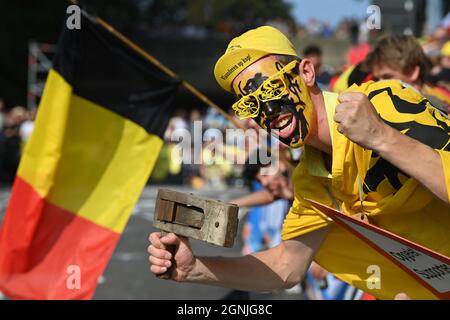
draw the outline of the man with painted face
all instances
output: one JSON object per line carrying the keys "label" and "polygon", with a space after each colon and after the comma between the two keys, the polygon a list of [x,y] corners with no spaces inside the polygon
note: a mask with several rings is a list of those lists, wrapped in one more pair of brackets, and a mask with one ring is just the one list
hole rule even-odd
{"label": "man with painted face", "polygon": [[[305,147],[302,157],[292,176],[295,196],[293,204],[283,224],[283,241],[279,246],[242,257],[231,258],[194,256],[187,239],[170,234],[163,237],[157,232],[150,234],[150,271],[156,274],[164,273],[175,259],[176,267],[171,277],[174,281],[202,283],[249,291],[267,291],[291,287],[300,282],[313,259],[324,268],[346,282],[379,298],[390,300],[402,291],[414,299],[432,299],[436,297],[393,263],[357,237],[333,223],[304,198],[310,198],[348,214],[363,216],[371,223],[445,255],[450,256],[450,119],[436,109],[415,89],[394,80],[378,82],[371,81],[359,86],[353,86],[340,95],[321,91],[316,84],[314,67],[308,59],[299,59],[290,41],[275,28],[264,26],[247,32],[231,41],[226,51],[216,64],[215,75],[218,82],[224,89],[237,95],[238,101],[232,106],[239,117],[253,119],[262,127],[278,136],[281,141],[292,148]],[[380,271],[380,286],[367,285],[370,267],[376,265]],[[177,244],[174,256],[165,249],[168,244]],[[446,274],[443,281],[450,280]]]}

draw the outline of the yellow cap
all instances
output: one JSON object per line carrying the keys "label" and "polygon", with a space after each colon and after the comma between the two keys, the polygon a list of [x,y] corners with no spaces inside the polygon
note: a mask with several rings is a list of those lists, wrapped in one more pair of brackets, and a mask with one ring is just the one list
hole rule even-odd
{"label": "yellow cap", "polygon": [[442,56],[446,56],[450,57],[450,40],[446,42],[443,46],[441,50],[441,54]]}
{"label": "yellow cap", "polygon": [[231,40],[224,54],[220,57],[215,66],[214,73],[216,79],[220,86],[228,91],[232,92],[231,85],[233,80],[239,73],[247,67],[263,57],[272,54],[290,55],[297,56],[294,46],[285,35],[275,28],[270,26],[263,26],[248,31],[237,37]]}

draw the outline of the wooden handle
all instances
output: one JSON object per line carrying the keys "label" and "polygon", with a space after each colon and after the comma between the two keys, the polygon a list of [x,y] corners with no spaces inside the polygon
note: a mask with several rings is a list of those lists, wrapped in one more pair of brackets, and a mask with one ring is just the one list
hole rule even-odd
{"label": "wooden handle", "polygon": [[[173,271],[176,269],[176,263],[174,257],[176,252],[177,246],[175,245],[164,245],[166,246],[166,250],[170,252],[172,256],[171,263],[172,263],[170,267],[168,268],[166,272],[158,275],[156,276],[160,279],[162,279],[166,280],[171,279]],[[161,231],[161,237],[163,237],[168,234],[167,232],[163,231]]]}

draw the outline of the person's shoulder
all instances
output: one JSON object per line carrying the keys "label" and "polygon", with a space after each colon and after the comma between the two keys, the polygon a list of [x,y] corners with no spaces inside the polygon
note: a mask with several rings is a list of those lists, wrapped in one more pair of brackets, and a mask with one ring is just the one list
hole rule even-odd
{"label": "person's shoulder", "polygon": [[421,101],[426,98],[416,89],[412,86],[399,80],[393,79],[389,80],[374,81],[372,80],[359,85],[353,85],[346,91],[353,92],[360,92],[366,94],[370,99],[377,95],[382,93],[390,95],[394,95],[402,97],[409,98],[409,100]]}
{"label": "person's shoulder", "polygon": [[370,81],[361,85],[349,88],[349,91],[360,92],[364,94],[368,97],[372,104],[380,115],[393,112],[400,114],[410,113],[414,114],[418,114],[432,107],[427,98],[416,89],[410,85],[397,80],[385,80],[381,81]]}

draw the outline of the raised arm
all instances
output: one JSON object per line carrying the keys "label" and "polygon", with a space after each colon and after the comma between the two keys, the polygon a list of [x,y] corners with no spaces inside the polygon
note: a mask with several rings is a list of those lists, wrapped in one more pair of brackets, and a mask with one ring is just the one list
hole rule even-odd
{"label": "raised arm", "polygon": [[151,243],[148,249],[151,273],[158,274],[164,273],[171,264],[171,254],[166,250],[166,245],[177,244],[177,250],[175,254],[176,268],[172,274],[171,279],[177,281],[199,283],[249,291],[267,292],[282,288],[289,288],[300,282],[307,270],[316,252],[325,238],[328,231],[327,227],[318,230],[292,240],[284,241],[279,245],[273,248],[245,256],[232,258],[228,257],[195,257],[187,239],[177,237],[174,233],[161,238],[158,232],[152,233],[149,238]]}
{"label": "raised arm", "polygon": [[356,92],[348,92],[340,95],[339,98],[340,103],[336,108],[334,119],[338,124],[338,131],[354,142],[368,149],[374,150],[383,158],[404,172],[418,181],[440,199],[449,205],[450,203],[445,181],[443,165],[441,158],[437,151],[422,143],[405,135],[383,122],[366,95]]}
{"label": "raised arm", "polygon": [[383,138],[375,142],[373,149],[382,157],[403,171],[410,176],[413,177],[444,202],[450,204],[444,177],[443,164],[440,156],[437,151],[428,146],[401,133],[388,125],[384,125],[382,132]]}

